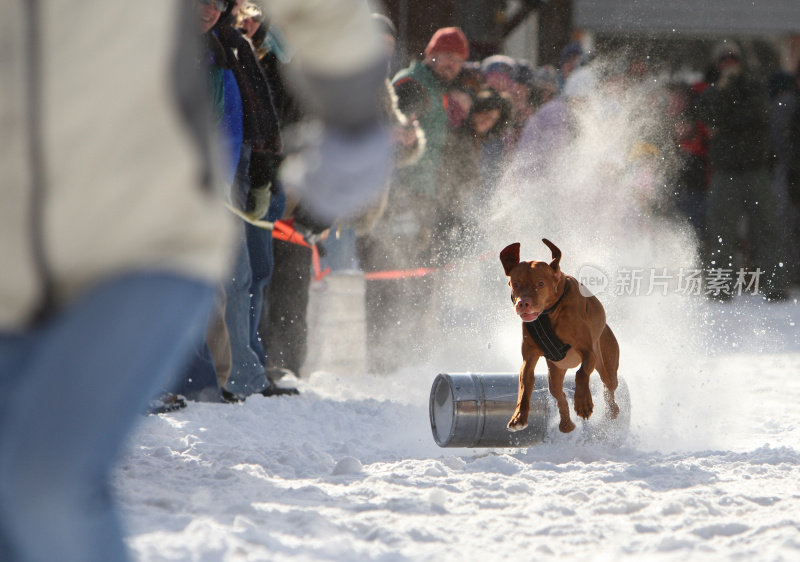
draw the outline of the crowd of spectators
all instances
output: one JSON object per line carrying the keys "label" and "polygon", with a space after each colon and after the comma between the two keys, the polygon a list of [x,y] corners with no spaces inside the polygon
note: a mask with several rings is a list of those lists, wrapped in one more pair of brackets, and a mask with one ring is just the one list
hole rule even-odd
{"label": "crowd of spectators", "polygon": [[[553,173],[546,154],[569,148],[585,99],[599,94],[620,98],[636,88],[647,88],[647,100],[638,111],[658,124],[658,132],[623,147],[630,159],[650,158],[666,189],[654,211],[692,229],[703,267],[749,268],[764,271],[762,289],[770,300],[786,300],[791,283],[800,281],[789,237],[797,231],[800,172],[794,156],[800,144],[800,117],[795,79],[786,74],[762,81],[744,65],[738,44],[725,40],[712,51],[707,75],[695,81],[650,75],[641,58],[614,60],[586,52],[579,41],[565,45],[557,65],[534,66],[530,61],[501,54],[471,61],[468,37],[456,26],[435,31],[420,58],[392,75],[388,67],[382,110],[392,136],[394,171],[378,197],[365,203],[359,211],[322,220],[286,193],[276,172],[285,155],[281,135],[290,138],[309,115],[284,84],[293,64],[292,48],[256,5],[240,0],[225,5],[214,25],[202,30],[209,45],[208,71],[213,83],[237,81],[241,98],[228,105],[231,88],[215,90],[221,131],[238,165],[229,171],[237,205],[250,221],[243,222],[237,270],[221,292],[206,342],[174,393],[196,399],[239,401],[254,393],[271,396],[298,392],[278,382],[288,374],[299,374],[306,356],[307,308],[314,266],[358,270],[367,273],[366,306],[369,369],[373,372],[390,372],[403,354],[382,352],[387,348],[412,349],[424,356],[432,322],[431,313],[435,272],[480,246],[480,219],[510,167],[534,177]],[[373,13],[373,21],[385,42],[389,61],[393,60],[397,39],[396,28],[387,16]],[[230,131],[229,106],[242,105],[243,132]],[[256,225],[259,220],[275,226],[272,232]],[[213,4],[198,3],[202,10],[215,11]]]}

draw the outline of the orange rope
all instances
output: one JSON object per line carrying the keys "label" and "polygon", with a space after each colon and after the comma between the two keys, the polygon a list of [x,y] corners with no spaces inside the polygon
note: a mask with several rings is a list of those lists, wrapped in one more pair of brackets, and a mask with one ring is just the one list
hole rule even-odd
{"label": "orange rope", "polygon": [[329,267],[324,270],[321,270],[320,256],[316,244],[310,245],[301,234],[295,230],[290,222],[281,220],[274,223],[273,238],[287,242],[310,248],[312,252],[312,265],[314,273],[314,279],[319,282],[331,271]]}
{"label": "orange rope", "polygon": [[384,271],[368,272],[364,274],[365,280],[386,280],[401,279],[425,276],[434,273],[439,270],[436,268],[417,268],[413,269],[408,269]]}

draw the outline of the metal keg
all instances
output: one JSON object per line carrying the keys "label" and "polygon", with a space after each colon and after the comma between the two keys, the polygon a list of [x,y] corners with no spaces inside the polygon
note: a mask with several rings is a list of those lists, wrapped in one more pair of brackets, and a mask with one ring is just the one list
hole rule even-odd
{"label": "metal keg", "polygon": [[[531,397],[528,425],[523,431],[511,432],[506,426],[515,409],[518,392],[518,374],[489,374],[460,373],[456,374],[438,374],[432,385],[429,404],[430,421],[434,439],[440,447],[525,447],[541,443],[551,434],[558,431],[559,416],[555,401],[549,392],[546,374],[536,374],[534,388]],[[590,377],[590,386],[596,410],[588,421],[581,420],[572,412],[573,420],[584,435],[590,438],[619,444],[627,436],[630,420],[630,401],[627,386],[621,377],[614,397],[620,407],[620,414],[616,420],[610,420],[604,415],[605,403],[602,393],[602,383],[596,373]],[[574,373],[567,373],[563,386],[572,409],[575,384]]]}

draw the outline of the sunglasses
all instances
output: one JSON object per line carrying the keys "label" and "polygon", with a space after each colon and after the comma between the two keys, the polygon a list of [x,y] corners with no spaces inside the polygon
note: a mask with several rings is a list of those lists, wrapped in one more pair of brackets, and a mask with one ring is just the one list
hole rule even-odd
{"label": "sunglasses", "polygon": [[211,6],[222,13],[227,7],[227,0],[197,0],[198,3],[204,5]]}

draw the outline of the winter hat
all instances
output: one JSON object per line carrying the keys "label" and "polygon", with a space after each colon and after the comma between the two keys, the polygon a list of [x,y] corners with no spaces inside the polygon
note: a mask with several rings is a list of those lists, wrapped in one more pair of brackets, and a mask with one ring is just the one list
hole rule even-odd
{"label": "winter hat", "polygon": [[516,61],[511,57],[504,55],[493,55],[486,58],[481,62],[481,71],[486,74],[491,73],[501,73],[506,75],[511,79],[513,79],[516,65]]}
{"label": "winter hat", "polygon": [[733,58],[741,61],[741,51],[739,47],[734,41],[724,40],[713,47],[712,58],[716,64],[726,58]]}
{"label": "winter hat", "polygon": [[263,13],[261,7],[254,3],[248,0],[249,1],[244,2],[239,11],[239,17],[243,19],[250,17],[255,19],[258,21],[264,21]]}
{"label": "winter hat", "polygon": [[445,27],[437,30],[432,37],[425,49],[425,56],[431,56],[437,53],[450,53],[459,55],[466,60],[469,56],[469,45],[466,37],[461,29],[457,27]]}

